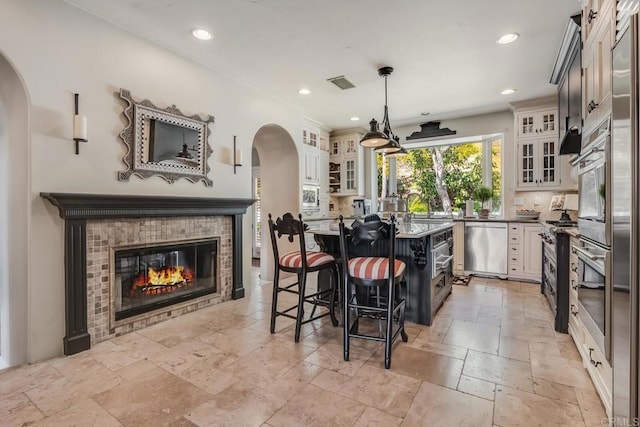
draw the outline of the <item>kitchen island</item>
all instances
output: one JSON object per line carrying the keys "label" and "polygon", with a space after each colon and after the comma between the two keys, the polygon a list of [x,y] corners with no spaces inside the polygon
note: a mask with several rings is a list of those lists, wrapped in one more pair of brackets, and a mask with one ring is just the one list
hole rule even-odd
{"label": "kitchen island", "polygon": [[[453,222],[440,222],[436,223],[417,223],[400,225],[396,247],[396,257],[406,263],[405,277],[407,286],[401,290],[401,296],[407,298],[405,314],[407,320],[416,323],[430,326],[437,311],[452,291],[453,227]],[[340,258],[339,232],[333,227],[325,226],[307,231],[314,234],[314,238],[322,250]],[[374,248],[366,248],[365,252],[354,254],[358,256],[385,256]],[[328,284],[329,275],[319,274],[318,280],[321,287]],[[347,225],[351,225],[351,221],[346,221]]]}

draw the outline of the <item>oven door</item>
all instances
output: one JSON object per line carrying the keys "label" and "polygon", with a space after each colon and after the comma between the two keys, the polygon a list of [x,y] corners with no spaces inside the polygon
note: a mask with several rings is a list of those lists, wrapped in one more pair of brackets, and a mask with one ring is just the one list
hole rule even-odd
{"label": "oven door", "polygon": [[611,295],[610,276],[610,250],[580,238],[580,246],[571,246],[576,253],[578,258],[577,272],[578,276],[578,291],[579,315],[585,326],[603,353],[610,359],[610,322],[611,317],[610,308]]}
{"label": "oven door", "polygon": [[608,216],[607,199],[606,195],[610,193],[607,177],[608,173],[607,168],[609,148],[609,134],[602,133],[597,139],[593,141],[573,163],[578,166],[579,203],[578,220],[578,226],[580,230],[580,234],[605,246],[611,246]]}

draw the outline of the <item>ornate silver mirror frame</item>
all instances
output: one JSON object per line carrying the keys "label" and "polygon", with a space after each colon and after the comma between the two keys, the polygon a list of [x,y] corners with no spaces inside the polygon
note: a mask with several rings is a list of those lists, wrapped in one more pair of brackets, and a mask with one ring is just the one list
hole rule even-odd
{"label": "ornate silver mirror frame", "polygon": [[214,122],[213,116],[207,116],[203,118],[198,115],[185,116],[174,104],[162,110],[147,100],[135,102],[127,89],[120,89],[119,96],[128,103],[123,112],[129,123],[119,135],[127,147],[127,152],[123,158],[127,170],[118,173],[118,181],[129,181],[131,174],[144,178],[156,175],[171,183],[180,178],[185,178],[194,183],[201,180],[209,187],[213,181],[206,176],[209,171],[208,159],[212,151],[208,141],[210,130],[208,124]]}

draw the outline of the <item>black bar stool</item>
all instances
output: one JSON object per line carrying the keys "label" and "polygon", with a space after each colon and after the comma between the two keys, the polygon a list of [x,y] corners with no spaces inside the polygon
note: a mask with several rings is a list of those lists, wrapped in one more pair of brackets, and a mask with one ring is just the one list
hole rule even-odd
{"label": "black bar stool", "polygon": [[[274,222],[269,212],[268,221],[273,251],[275,268],[273,286],[270,332],[275,333],[276,316],[284,316],[296,320],[295,333],[295,342],[299,342],[301,325],[329,315],[334,327],[339,325],[334,312],[338,280],[338,270],[335,259],[332,255],[322,252],[307,252],[305,243],[304,232],[307,228],[303,222],[300,214],[296,220],[290,212],[285,214]],[[323,270],[331,270],[331,284],[329,289],[319,290],[309,295],[305,294],[308,273],[317,272]],[[298,303],[278,312],[278,295],[281,291],[298,295]],[[297,240],[299,245],[299,249],[280,255],[279,245],[283,236],[286,236],[286,241],[293,243]],[[288,286],[280,286],[280,271],[295,273],[298,281]],[[313,309],[309,318],[304,321],[304,303],[313,304]],[[328,308],[328,312],[314,316],[317,306],[323,306]],[[296,315],[289,314],[293,309],[297,309]]]}
{"label": "black bar stool", "polygon": [[[400,293],[397,287],[404,283],[405,262],[395,258],[396,225],[394,216],[389,223],[378,220],[363,222],[355,221],[351,228],[346,227],[341,215],[339,224],[342,265],[344,360],[349,361],[349,347],[351,337],[385,342],[385,368],[390,369],[392,344],[399,335],[405,343],[409,339],[404,329],[404,315],[406,300],[399,297]],[[358,333],[359,317],[378,319],[378,335]],[[353,323],[350,318],[353,312]]]}

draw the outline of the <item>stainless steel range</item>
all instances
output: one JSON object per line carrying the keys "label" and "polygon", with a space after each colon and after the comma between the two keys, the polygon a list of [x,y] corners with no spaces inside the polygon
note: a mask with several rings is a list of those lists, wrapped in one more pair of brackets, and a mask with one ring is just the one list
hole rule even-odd
{"label": "stainless steel range", "polygon": [[540,234],[543,245],[543,261],[541,291],[545,296],[555,316],[554,326],[556,331],[566,333],[568,332],[569,309],[569,261],[570,239],[568,234],[563,231],[566,227],[576,227],[576,222],[547,221],[542,223],[544,229]]}

